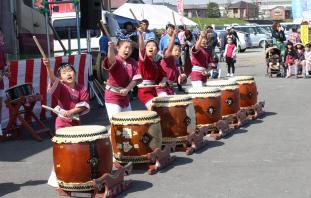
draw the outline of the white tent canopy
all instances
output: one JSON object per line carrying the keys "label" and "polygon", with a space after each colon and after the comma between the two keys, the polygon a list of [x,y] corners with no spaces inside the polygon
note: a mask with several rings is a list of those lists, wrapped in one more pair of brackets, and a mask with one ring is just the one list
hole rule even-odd
{"label": "white tent canopy", "polygon": [[[134,19],[134,16],[131,14],[130,9],[132,10],[137,19],[141,21],[141,20],[146,19],[149,21],[149,29],[160,29],[165,28],[165,26],[169,23],[174,24],[173,14],[174,14],[176,25],[183,25],[181,21],[181,16],[176,12],[163,5],[141,4],[136,4],[126,3],[119,7],[116,11],[115,9],[114,14]],[[196,23],[192,21],[185,17],[183,17],[183,19],[184,25],[188,26],[193,26],[197,25]]]}

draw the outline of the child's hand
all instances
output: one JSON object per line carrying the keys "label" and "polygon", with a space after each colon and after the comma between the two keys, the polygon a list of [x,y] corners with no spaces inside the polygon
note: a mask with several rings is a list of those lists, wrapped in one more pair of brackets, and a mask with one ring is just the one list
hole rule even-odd
{"label": "child's hand", "polygon": [[174,37],[174,38],[178,35],[179,31],[180,30],[176,29],[173,31],[172,37]]}
{"label": "child's hand", "polygon": [[126,89],[121,89],[120,91],[120,95],[123,96],[127,96],[129,91],[129,89],[125,88]]}
{"label": "child's hand", "polygon": [[48,58],[42,58],[43,60],[43,62],[46,67],[50,67],[50,62]]}
{"label": "child's hand", "polygon": [[209,75],[208,74],[207,70],[203,70],[205,71],[202,71],[202,75],[205,76]]}
{"label": "child's hand", "polygon": [[71,110],[69,110],[63,113],[65,114],[63,116],[68,118],[72,117],[75,113],[72,108]]}
{"label": "child's hand", "polygon": [[143,32],[142,27],[140,25],[137,29],[137,32],[140,34],[144,33]]}
{"label": "child's hand", "polygon": [[111,48],[113,48],[114,49],[115,47],[114,43],[111,41],[108,42],[108,47]]}
{"label": "child's hand", "polygon": [[166,82],[161,82],[160,84],[159,82],[159,87],[166,87]]}
{"label": "child's hand", "polygon": [[200,34],[200,36],[205,37],[206,37],[207,34],[206,31],[201,31]]}
{"label": "child's hand", "polygon": [[184,74],[180,74],[178,78],[178,83],[181,84],[185,84],[187,80],[187,76]]}

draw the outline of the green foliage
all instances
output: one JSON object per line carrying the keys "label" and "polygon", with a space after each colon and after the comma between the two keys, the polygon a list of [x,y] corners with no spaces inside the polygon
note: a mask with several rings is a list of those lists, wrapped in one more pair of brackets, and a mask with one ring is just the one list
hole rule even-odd
{"label": "green foliage", "polygon": [[248,22],[241,19],[233,18],[192,18],[190,19],[199,24],[201,24],[201,26],[209,25],[213,24],[218,25],[230,24],[235,23],[240,24],[244,24],[248,23]]}
{"label": "green foliage", "polygon": [[215,18],[220,17],[220,13],[219,6],[217,3],[212,2],[208,4],[207,7],[207,16],[210,18]]}

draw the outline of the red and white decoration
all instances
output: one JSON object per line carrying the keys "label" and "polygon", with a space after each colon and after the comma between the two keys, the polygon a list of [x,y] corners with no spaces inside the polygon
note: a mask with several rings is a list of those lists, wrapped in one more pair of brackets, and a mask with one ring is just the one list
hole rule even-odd
{"label": "red and white decoration", "polygon": [[[43,98],[42,103],[44,105],[55,107],[58,103],[47,92],[47,88],[48,78],[45,66],[41,59],[26,59],[28,60],[11,61],[10,66],[11,75],[10,80],[4,79],[4,89],[6,90],[10,87],[26,83],[31,83],[33,87],[35,93],[41,94]],[[91,68],[92,63],[92,59],[91,55],[87,54],[83,54],[81,55],[63,56],[52,58],[50,58],[51,68],[56,75],[57,68],[60,63],[64,62],[68,62],[73,65],[76,71],[76,78],[78,83],[84,84],[84,86],[88,86],[88,75]],[[41,108],[41,103],[36,103],[34,110],[35,114],[39,115],[40,118],[43,119],[51,116],[51,112],[49,112]],[[2,108],[2,118],[1,123],[5,126],[8,121],[9,117],[9,112],[4,102],[3,101]],[[4,100],[7,98],[4,96]]]}
{"label": "red and white decoration", "polygon": [[183,4],[183,0],[177,0],[177,7],[178,13],[180,16],[180,20],[182,23],[183,25],[184,23],[184,19],[183,10],[184,12]]}

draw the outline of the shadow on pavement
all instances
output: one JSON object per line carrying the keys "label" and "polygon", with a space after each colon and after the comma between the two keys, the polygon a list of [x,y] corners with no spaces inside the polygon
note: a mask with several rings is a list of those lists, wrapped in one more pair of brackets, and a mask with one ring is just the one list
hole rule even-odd
{"label": "shadow on pavement", "polygon": [[207,150],[211,149],[215,147],[223,146],[224,144],[223,142],[216,140],[210,140],[206,143],[208,144],[194,153],[195,154],[200,154],[206,151]]}
{"label": "shadow on pavement", "polygon": [[239,128],[237,129],[235,129],[230,133],[224,137],[222,138],[225,139],[226,139],[230,138],[236,134],[239,134],[248,132],[248,130]]}
{"label": "shadow on pavement", "polygon": [[[177,166],[180,166],[188,164],[193,162],[193,159],[186,157],[182,157],[176,156],[176,158],[174,162],[170,165],[162,170],[159,171],[159,173],[165,173]],[[171,154],[174,155],[174,154],[175,153]]]}
{"label": "shadow on pavement", "polygon": [[8,194],[18,191],[22,188],[20,187],[29,186],[35,186],[39,185],[44,184],[48,181],[44,180],[39,180],[33,181],[31,180],[21,184],[9,183],[0,183],[0,197],[1,197]]}
{"label": "shadow on pavement", "polygon": [[146,190],[152,187],[154,185],[151,183],[146,181],[132,180],[132,183],[130,184],[130,188],[123,193],[122,193],[119,195],[114,198],[117,198],[126,197],[126,195],[137,192]]}
{"label": "shadow on pavement", "polygon": [[1,149],[0,161],[4,161],[13,162],[20,161],[31,156],[50,148],[52,145],[52,143],[50,139],[45,138],[42,142],[38,142],[32,139],[26,140],[21,140],[5,142],[0,143],[0,151]]}

